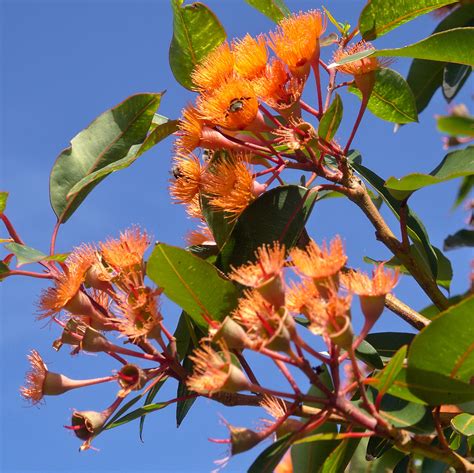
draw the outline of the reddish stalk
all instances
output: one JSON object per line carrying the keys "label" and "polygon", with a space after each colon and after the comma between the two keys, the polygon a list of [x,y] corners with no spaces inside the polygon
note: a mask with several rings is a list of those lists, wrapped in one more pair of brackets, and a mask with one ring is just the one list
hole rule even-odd
{"label": "reddish stalk", "polygon": [[367,107],[368,102],[369,100],[370,94],[363,94],[361,103],[359,111],[354,125],[349,138],[346,145],[344,149],[344,155],[347,155],[353,140],[360,124],[363,116]]}
{"label": "reddish stalk", "polygon": [[278,127],[280,127],[282,125],[279,120],[275,117],[274,117],[272,113],[268,110],[261,104],[259,104],[259,108],[269,120],[273,123]]}
{"label": "reddish stalk", "polygon": [[55,225],[51,238],[50,247],[50,255],[53,255],[55,251],[55,245],[57,237],[61,222],[58,220]]}
{"label": "reddish stalk", "polygon": [[274,360],[274,361],[277,366],[289,383],[294,391],[296,395],[301,396],[301,392],[296,382],[284,363],[278,360]]}
{"label": "reddish stalk", "polygon": [[308,104],[304,102],[304,101],[300,99],[299,103],[300,103],[302,109],[309,113],[313,115],[317,118],[319,119],[320,117],[319,112]]}
{"label": "reddish stalk", "polygon": [[13,225],[6,215],[2,213],[1,212],[0,217],[0,218],[3,222],[7,230],[7,231],[13,240],[17,243],[21,245],[25,245],[23,241],[16,231]]}
{"label": "reddish stalk", "polygon": [[11,276],[26,276],[35,278],[46,279],[51,279],[55,278],[50,274],[44,273],[39,273],[30,271],[18,270],[11,270],[7,272],[2,274],[1,275],[0,279],[2,279]]}
{"label": "reddish stalk", "polygon": [[312,63],[312,69],[315,77],[317,93],[318,103],[319,112],[318,113],[319,117],[321,117],[323,112],[322,93],[321,86],[321,81],[319,67],[319,57],[317,63],[316,61]]}
{"label": "reddish stalk", "polygon": [[243,355],[243,354],[236,350],[233,350],[233,352],[237,357],[238,358],[241,365],[248,377],[251,382],[256,385],[261,386],[247,361]]}

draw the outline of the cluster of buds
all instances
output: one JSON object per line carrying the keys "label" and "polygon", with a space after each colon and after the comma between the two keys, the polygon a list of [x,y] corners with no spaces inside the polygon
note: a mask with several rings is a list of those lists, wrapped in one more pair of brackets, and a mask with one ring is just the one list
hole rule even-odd
{"label": "cluster of buds", "polygon": [[[309,171],[336,181],[342,177],[340,173],[325,168],[324,155],[329,154],[339,159],[345,154],[350,142],[343,151],[337,142],[318,136],[317,127],[301,114],[306,113],[320,120],[330,103],[336,72],[331,70],[320,60],[321,38],[326,29],[326,16],[317,10],[295,14],[281,21],[275,31],[253,37],[248,34],[243,38],[223,43],[206,56],[193,72],[192,79],[198,95],[194,104],[188,105],[182,112],[175,148],[175,154],[170,192],[175,202],[184,204],[189,215],[203,220],[203,205],[222,211],[229,220],[237,218],[247,206],[277,179],[285,168],[293,168]],[[334,59],[338,71],[352,75],[366,99],[370,95],[374,82],[374,73],[386,64],[375,57],[368,57],[338,66],[337,61],[372,48],[369,43],[362,42],[347,47],[347,38],[341,38]],[[302,94],[312,70],[317,83],[318,109],[313,108],[302,100]],[[320,71],[321,66],[331,77],[332,85],[323,105]],[[208,235],[194,232],[189,243],[209,241]],[[205,150],[202,157],[195,153],[198,148]],[[261,171],[256,170],[257,165],[263,167]],[[266,181],[258,181],[265,176]],[[354,128],[358,126],[360,116]]]}

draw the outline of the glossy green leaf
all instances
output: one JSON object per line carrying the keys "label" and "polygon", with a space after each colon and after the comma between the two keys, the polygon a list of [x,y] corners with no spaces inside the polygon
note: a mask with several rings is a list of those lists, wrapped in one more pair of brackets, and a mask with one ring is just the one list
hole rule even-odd
{"label": "glossy green leaf", "polygon": [[[427,106],[433,96],[441,85],[445,96],[449,101],[453,99],[462,86],[463,82],[467,77],[459,79],[458,75],[466,66],[437,61],[432,61],[421,59],[413,59],[407,78],[407,81],[414,94],[418,112],[419,114]],[[458,27],[467,26],[473,26],[474,16],[474,5],[462,5],[453,11],[438,24],[433,33],[444,31]]]}
{"label": "glossy green leaf", "polygon": [[369,462],[379,458],[393,446],[393,442],[389,439],[377,436],[373,436],[369,438],[367,446],[366,454],[366,458]]}
{"label": "glossy green leaf", "polygon": [[356,357],[361,360],[365,363],[373,368],[382,369],[384,366],[383,362],[379,354],[375,348],[367,341],[363,340],[355,351]]}
{"label": "glossy green leaf", "polygon": [[459,116],[452,115],[448,116],[437,116],[437,129],[441,132],[453,136],[467,136],[474,137],[474,117],[470,116]]}
{"label": "glossy green leaf", "polygon": [[[397,463],[406,455],[393,448],[384,453],[381,457],[370,461],[366,461],[366,454],[368,443],[370,439],[364,438],[366,439],[362,439],[354,454],[346,471],[352,473],[385,473],[392,472]],[[406,473],[405,469],[402,473]]]}
{"label": "glossy green leaf", "polygon": [[222,249],[217,262],[218,266],[228,271],[231,265],[236,267],[254,259],[256,250],[263,244],[270,244],[278,239],[288,249],[296,245],[303,232],[305,224],[312,210],[317,193],[299,186],[287,185],[274,188],[258,197],[240,216],[234,228]]}
{"label": "glossy green leaf", "polygon": [[183,6],[183,0],[171,0],[173,12],[173,36],[170,44],[169,53],[169,63],[174,76],[181,85],[189,89],[193,89],[193,84],[191,78],[191,74],[193,70],[205,57],[209,53],[226,40],[226,34],[224,28],[215,15],[207,6],[202,3],[198,2]]}
{"label": "glossy green leaf", "polygon": [[247,473],[272,473],[291,445],[293,437],[292,433],[289,433],[282,436],[274,442],[260,454],[247,471]]}
{"label": "glossy green leaf", "polygon": [[204,196],[201,196],[201,203],[202,213],[206,222],[214,237],[218,248],[222,248],[227,240],[237,221],[230,221],[226,216],[225,212],[213,209],[208,203],[208,199]]}
{"label": "glossy green leaf", "polygon": [[[153,401],[157,394],[168,378],[169,377],[164,377],[151,388],[147,393],[144,403],[144,407],[152,404]],[[139,428],[139,436],[141,441],[143,442],[143,435],[144,423],[146,418],[145,414],[140,417]]]}
{"label": "glossy green leaf", "polygon": [[[432,304],[419,311],[420,314],[430,319],[432,319],[436,316],[441,312],[434,304]],[[462,301],[466,296],[467,295],[457,295],[450,297],[448,300],[448,306],[454,305]]]}
{"label": "glossy green leaf", "polygon": [[461,64],[474,66],[474,55],[471,53],[474,48],[474,27],[466,27],[464,28],[455,28],[451,30],[436,33],[416,43],[400,48],[378,50],[372,54],[376,56],[393,57],[408,57]]}
{"label": "glossy green leaf", "polygon": [[448,63],[445,67],[443,73],[442,91],[445,99],[449,103],[454,99],[457,94],[469,77],[472,71],[472,67],[466,65],[456,64],[452,64]]}
{"label": "glossy green leaf", "polygon": [[[438,285],[449,291],[453,275],[452,265],[449,259],[438,249],[438,248],[433,247],[436,257],[436,281]],[[411,276],[411,274],[400,262],[398,258],[395,256],[387,261],[378,261],[368,257],[364,257],[364,261],[368,263],[377,264],[384,263],[386,267],[398,268],[403,275]],[[412,257],[418,265],[423,267],[426,272],[430,273],[431,269],[427,260],[422,252],[420,252],[418,247],[414,245],[410,245],[410,252]]]}
{"label": "glossy green leaf", "polygon": [[321,468],[319,473],[338,473],[343,472],[350,461],[361,439],[353,438],[351,439],[344,439],[331,453],[327,458]]}
{"label": "glossy green leaf", "polygon": [[407,381],[413,385],[409,388],[420,398],[433,405],[444,404],[452,404],[474,400],[474,390],[469,384],[474,369],[474,296],[467,299],[441,313],[424,329],[416,336],[410,347],[408,358]]}
{"label": "glossy green leaf", "polygon": [[145,395],[142,393],[133,398],[120,408],[108,421],[103,427],[101,431],[107,430],[109,427],[109,425],[111,425],[125,413],[143,397]]}
{"label": "glossy green leaf", "polygon": [[451,421],[451,426],[459,433],[465,436],[474,436],[474,415],[466,413],[462,413],[454,417]]}
{"label": "glossy green leaf", "polygon": [[158,410],[160,410],[170,404],[166,402],[158,403],[146,405],[135,410],[121,417],[112,423],[109,423],[105,429],[109,430],[113,428],[118,427],[127,423],[134,420],[147,415]]}
{"label": "glossy green leaf", "polygon": [[474,230],[462,229],[454,234],[447,237],[444,242],[444,247],[443,247],[445,251],[463,247],[474,247]]}
{"label": "glossy green leaf", "polygon": [[8,265],[2,261],[0,261],[0,283],[4,278],[4,276],[1,276],[7,273],[9,273],[10,269]]}
{"label": "glossy green leaf", "polygon": [[80,204],[92,190],[105,176],[93,181],[75,194],[67,197],[74,186],[89,175],[101,169],[126,157],[133,146],[141,144],[146,138],[151,125],[154,114],[159,106],[162,94],[138,94],[130,97],[113,108],[105,112],[97,118],[85,129],[72,139],[71,146],[62,151],[55,163],[51,172],[50,181],[50,198],[52,207],[60,223],[66,222]]}
{"label": "glossy green leaf", "polygon": [[377,389],[381,397],[386,393],[393,383],[402,369],[403,365],[407,352],[407,346],[405,345],[400,348],[394,355],[390,360],[383,370],[378,373],[376,377],[377,381]]}
{"label": "glossy green leaf", "polygon": [[239,293],[232,283],[228,280],[211,264],[183,249],[165,244],[159,242],[155,247],[148,261],[147,268],[147,274],[159,287],[163,288],[165,294],[191,316],[194,322],[207,332],[207,323],[204,319],[222,320],[236,306]]}
{"label": "glossy green leaf", "polygon": [[[295,472],[304,473],[311,473],[319,470],[327,457],[338,445],[338,433],[337,424],[328,422],[311,432],[310,436],[313,440],[308,440],[309,437],[305,437],[302,441],[296,442],[302,444],[294,445],[291,450],[292,463]],[[322,365],[319,369],[319,378],[322,383],[329,388],[333,389],[332,379],[326,366]],[[311,386],[308,394],[317,397],[325,396],[323,392],[315,386]],[[322,406],[312,403],[307,403],[307,405],[320,408]]]}
{"label": "glossy green leaf", "polygon": [[[180,380],[178,384],[177,393],[177,398],[184,398],[176,403],[176,421],[177,427],[179,427],[189,412],[191,408],[196,400],[196,397],[185,398],[192,392],[187,388],[186,383]],[[189,373],[192,371],[193,364],[187,355],[183,361],[183,365]],[[194,345],[190,348],[189,353],[191,353]]]}
{"label": "glossy green leaf", "polygon": [[384,184],[392,195],[399,200],[404,200],[413,192],[424,187],[447,181],[456,178],[470,175],[474,173],[474,146],[470,146],[465,149],[453,151],[447,154],[439,165],[432,171],[428,174],[416,173],[409,174],[401,178],[390,177]]}
{"label": "glossy green leaf", "polygon": [[67,254],[60,254],[49,256],[37,250],[27,246],[12,242],[4,245],[6,249],[12,252],[16,256],[17,260],[17,266],[19,267],[25,264],[34,263],[42,261],[63,261],[67,258]]}
{"label": "glossy green leaf", "polygon": [[342,119],[343,113],[343,104],[339,94],[336,93],[333,101],[330,106],[327,110],[323,115],[320,121],[318,129],[318,136],[328,142],[330,142],[335,135],[340,125]]}
{"label": "glossy green leaf", "polygon": [[359,18],[359,30],[362,36],[366,40],[372,40],[413,19],[448,4],[454,3],[453,0],[391,0],[387,2],[383,0],[370,0],[366,5],[362,11]]}
{"label": "glossy green leaf", "polygon": [[[423,224],[416,214],[407,206],[407,230],[410,237],[419,250],[426,259],[433,275],[436,280],[438,269],[438,257],[435,250],[430,243],[428,234]],[[381,196],[388,207],[395,215],[400,220],[401,203],[395,199],[384,185],[384,181],[379,176],[369,169],[354,161],[351,165]]]}
{"label": "glossy green leaf", "polygon": [[468,196],[471,191],[474,187],[474,175],[470,175],[472,176],[467,176],[463,179],[459,188],[458,191],[455,201],[453,205],[453,210],[457,208]]}
{"label": "glossy green leaf", "polygon": [[290,15],[290,11],[285,4],[283,0],[245,0],[247,3],[259,11],[272,20],[277,23],[286,17]]}
{"label": "glossy green leaf", "polygon": [[105,177],[114,172],[127,168],[143,154],[159,142],[175,132],[178,128],[178,120],[170,120],[156,126],[152,126],[151,130],[145,139],[141,144],[132,146],[126,156],[103,167],[87,175],[72,187],[67,195],[67,199],[71,199],[74,195],[79,193],[94,182],[100,180]]}
{"label": "glossy green leaf", "polygon": [[432,415],[430,409],[423,405],[398,398],[389,394],[385,394],[380,405],[380,412],[381,416],[397,428],[402,428],[417,434],[423,434],[432,433],[435,429]]}
{"label": "glossy green leaf", "polygon": [[[393,70],[387,68],[383,68],[375,72],[376,79],[367,107],[375,116],[384,120],[395,123],[406,123],[413,122],[418,120],[416,105],[413,94],[409,86],[403,77]],[[356,86],[349,86],[348,90],[361,98],[362,94]]]}
{"label": "glossy green leaf", "polygon": [[381,357],[386,358],[392,358],[397,351],[404,345],[410,345],[415,335],[411,333],[397,332],[381,332],[377,333],[371,333],[366,336],[366,340],[372,345]]}
{"label": "glossy green leaf", "polygon": [[7,192],[0,192],[0,214],[2,214],[5,210],[9,193]]}

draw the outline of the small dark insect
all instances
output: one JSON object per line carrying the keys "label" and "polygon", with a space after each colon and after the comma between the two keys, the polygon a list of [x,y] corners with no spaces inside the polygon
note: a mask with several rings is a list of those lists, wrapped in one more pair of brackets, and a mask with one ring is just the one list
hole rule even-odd
{"label": "small dark insect", "polygon": [[173,176],[175,179],[179,179],[179,178],[183,177],[182,171],[178,165],[174,165],[170,171]]}
{"label": "small dark insect", "polygon": [[250,97],[239,97],[241,98],[236,98],[232,99],[225,115],[226,119],[229,115],[229,113],[235,113],[241,111],[244,107],[244,101],[249,100],[252,98]]}

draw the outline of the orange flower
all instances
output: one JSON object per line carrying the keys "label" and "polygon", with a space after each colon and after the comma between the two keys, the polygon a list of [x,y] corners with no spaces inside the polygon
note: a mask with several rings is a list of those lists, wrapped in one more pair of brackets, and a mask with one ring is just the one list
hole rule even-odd
{"label": "orange flower", "polygon": [[310,64],[319,58],[319,38],[326,28],[326,22],[319,11],[312,10],[307,12],[300,12],[282,20],[279,24],[276,32],[270,32],[270,36],[269,45],[280,59],[287,64],[293,74],[299,77],[303,77],[307,75],[309,71]]}
{"label": "orange flower", "polygon": [[306,279],[299,283],[290,282],[290,287],[286,294],[286,306],[291,313],[307,315],[308,309],[311,305],[312,300],[320,297],[320,294],[312,279]]}
{"label": "orange flower", "polygon": [[350,291],[360,296],[370,296],[372,297],[383,296],[391,292],[398,282],[399,274],[398,269],[394,271],[384,271],[384,264],[382,263],[376,267],[371,278],[366,274],[355,271],[351,271],[341,277],[343,285]]}
{"label": "orange flower", "polygon": [[100,247],[104,261],[108,265],[115,271],[119,273],[124,271],[125,273],[132,272],[137,273],[143,271],[143,260],[144,254],[150,243],[150,238],[146,232],[141,232],[140,227],[133,227],[121,233],[119,239],[110,239],[105,242],[100,244]]}
{"label": "orange flower", "polygon": [[341,237],[337,236],[331,242],[328,250],[325,242],[321,248],[312,240],[311,240],[304,250],[296,248],[290,251],[290,255],[295,265],[295,270],[299,273],[305,276],[310,277],[316,280],[329,278],[337,274],[347,261]]}
{"label": "orange flower", "polygon": [[131,339],[135,340],[141,337],[146,336],[153,338],[154,334],[154,330],[158,327],[162,319],[158,304],[157,296],[157,292],[147,287],[137,288],[129,294],[124,294],[122,302],[118,304],[118,312],[120,317],[115,320],[121,333]]}
{"label": "orange flower", "polygon": [[295,103],[300,98],[304,85],[304,81],[290,75],[284,63],[277,59],[273,58],[271,62],[266,67],[264,74],[252,81],[252,85],[258,97],[264,102],[273,108],[280,109],[284,109],[289,107]]}
{"label": "orange flower", "polygon": [[209,198],[210,205],[215,209],[224,211],[231,218],[237,218],[244,209],[255,199],[254,190],[254,180],[251,171],[241,155],[235,155],[231,158],[223,158],[213,165],[211,172],[206,173],[203,185],[203,191]]}
{"label": "orange flower", "polygon": [[220,80],[220,87],[213,91],[200,96],[198,99],[198,110],[204,120],[205,120],[229,130],[242,130],[247,128],[256,120],[258,113],[258,103],[256,95],[250,83],[246,79],[230,78],[224,82]]}
{"label": "orange flower", "polygon": [[83,245],[72,252],[65,262],[65,268],[64,272],[58,272],[55,276],[55,287],[50,287],[43,292],[40,298],[39,305],[40,313],[39,318],[42,319],[53,315],[64,309],[76,314],[87,315],[92,311],[92,306],[86,295],[79,290],[85,280],[87,272],[95,260],[95,249],[89,245]]}
{"label": "orange flower", "polygon": [[285,247],[276,240],[272,246],[268,245],[262,245],[255,253],[255,263],[249,263],[236,268],[232,267],[232,272],[229,277],[243,285],[251,287],[257,287],[280,275],[285,262]]}
{"label": "orange flower", "polygon": [[222,82],[229,78],[233,75],[234,65],[234,56],[227,41],[210,52],[198,66],[194,70],[192,74],[192,81],[201,92],[211,92],[220,86]]}
{"label": "orange flower", "polygon": [[277,136],[276,141],[280,144],[286,145],[290,150],[297,150],[306,146],[310,140],[316,138],[316,132],[311,124],[300,119],[295,119],[291,117],[289,120],[288,126],[281,126],[273,131],[272,133]]}
{"label": "orange flower", "polygon": [[210,229],[205,225],[201,225],[197,230],[193,230],[189,232],[186,236],[186,241],[188,246],[203,245],[215,244],[214,237]]}
{"label": "orange flower", "polygon": [[26,374],[26,386],[22,386],[20,389],[20,393],[23,398],[35,404],[39,403],[42,399],[44,394],[43,391],[43,385],[48,372],[47,367],[39,353],[35,350],[32,350],[28,357],[32,369]]}
{"label": "orange flower", "polygon": [[255,350],[265,347],[279,351],[286,351],[289,347],[290,334],[288,330],[291,326],[292,318],[281,310],[276,310],[274,306],[270,303],[257,291],[244,291],[244,297],[239,300],[239,305],[232,315],[233,319],[245,328]]}
{"label": "orange flower", "polygon": [[265,70],[268,57],[268,53],[264,36],[260,35],[254,38],[248,34],[243,39],[234,41],[232,45],[235,59],[235,69],[241,77],[251,80],[261,75]]}
{"label": "orange flower", "polygon": [[[378,57],[370,56],[351,62],[336,66],[337,70],[344,73],[358,76],[375,71],[390,64],[391,60],[380,60]],[[369,42],[361,41],[345,49],[341,48],[335,51],[333,58],[333,62],[338,62],[352,55],[366,51],[372,50],[375,48]]]}
{"label": "orange flower", "polygon": [[232,363],[230,352],[226,349],[224,345],[220,346],[221,350],[218,354],[211,346],[204,344],[199,348],[194,350],[193,354],[189,357],[194,363],[192,376],[188,377],[187,384],[189,389],[200,394],[211,395],[217,392],[236,392],[248,389],[250,384],[243,372]]}
{"label": "orange flower", "polygon": [[310,321],[309,330],[315,334],[329,334],[337,332],[341,329],[341,320],[343,320],[350,317],[351,296],[341,297],[337,293],[333,292],[327,300],[316,298],[311,299],[308,303],[307,308],[307,317]]}
{"label": "orange flower", "polygon": [[204,170],[198,158],[193,154],[189,155],[183,154],[178,154],[174,159],[174,174],[175,178],[171,182],[170,189],[170,193],[174,201],[178,203],[188,203],[192,201],[194,197],[198,194],[201,186]]}
{"label": "orange flower", "polygon": [[196,218],[204,222],[204,218],[202,213],[202,209],[200,195],[196,194],[192,200],[186,204],[186,212],[190,218]]}
{"label": "orange flower", "polygon": [[183,155],[191,152],[200,145],[201,137],[204,124],[196,108],[191,105],[189,105],[182,110],[182,117],[180,120],[178,127],[178,138],[175,143],[175,147],[178,154]]}

